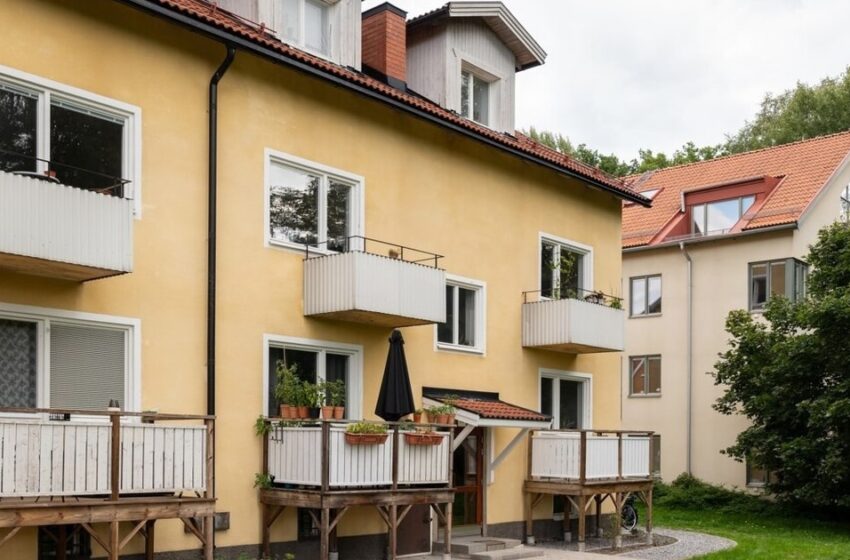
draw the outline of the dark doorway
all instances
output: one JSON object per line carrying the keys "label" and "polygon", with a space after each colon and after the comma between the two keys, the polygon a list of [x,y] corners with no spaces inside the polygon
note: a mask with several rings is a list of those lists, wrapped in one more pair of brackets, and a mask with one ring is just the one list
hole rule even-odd
{"label": "dark doorway", "polygon": [[401,556],[417,554],[428,554],[431,550],[431,505],[414,505],[399,525],[397,535],[398,540],[397,549],[397,554]]}
{"label": "dark doorway", "polygon": [[455,497],[453,508],[453,526],[462,532],[464,527],[480,527],[483,521],[483,491],[482,478],[484,470],[483,453],[483,442],[484,432],[483,428],[474,428],[454,452],[453,461],[453,478]]}
{"label": "dark doorway", "polygon": [[40,526],[38,533],[38,560],[87,560],[91,558],[91,539],[88,533],[79,525]]}

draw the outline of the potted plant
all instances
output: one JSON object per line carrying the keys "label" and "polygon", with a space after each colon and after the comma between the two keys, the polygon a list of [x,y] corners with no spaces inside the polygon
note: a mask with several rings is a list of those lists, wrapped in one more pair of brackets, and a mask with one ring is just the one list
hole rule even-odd
{"label": "potted plant", "polygon": [[433,446],[438,445],[443,442],[444,436],[440,433],[429,430],[417,430],[410,432],[405,432],[403,435],[407,444],[413,446]]}
{"label": "potted plant", "polygon": [[306,414],[303,418],[317,419],[319,416],[320,408],[324,400],[323,392],[319,384],[312,383],[304,381],[302,385],[303,389],[303,401],[306,408]]}
{"label": "potted plant", "polygon": [[296,374],[296,364],[288,368],[282,360],[277,363],[276,376],[277,381],[274,392],[276,401],[279,403],[280,411],[280,417],[284,419],[289,419],[298,417],[294,409],[297,404],[297,398],[298,386],[300,383]]}
{"label": "potted plant", "polygon": [[413,419],[414,423],[420,423],[422,420],[423,410],[424,409],[420,408],[415,410],[413,414]]}
{"label": "potted plant", "polygon": [[443,408],[444,420],[444,424],[455,424],[455,414],[456,408],[455,406],[459,397],[458,395],[447,395],[444,400],[445,404]]}
{"label": "potted plant", "polygon": [[309,402],[307,393],[305,383],[299,381],[294,388],[294,403],[296,407],[296,411],[295,418],[301,419],[305,419],[309,418]]}
{"label": "potted plant", "polygon": [[354,423],[348,425],[344,436],[347,444],[352,445],[375,445],[382,444],[387,440],[388,436],[386,425],[384,424],[361,421]]}
{"label": "potted plant", "polygon": [[443,406],[439,405],[434,405],[436,406],[429,407],[425,409],[429,422],[437,424],[442,424],[443,422],[442,416],[443,412]]}
{"label": "potted plant", "polygon": [[334,407],[331,401],[331,392],[330,387],[333,382],[323,382],[318,384],[319,394],[322,401],[321,410],[321,419],[328,420],[333,418],[333,413]]}
{"label": "potted plant", "polygon": [[327,383],[329,404],[333,407],[333,419],[343,419],[345,414],[346,387],[343,379],[338,380]]}

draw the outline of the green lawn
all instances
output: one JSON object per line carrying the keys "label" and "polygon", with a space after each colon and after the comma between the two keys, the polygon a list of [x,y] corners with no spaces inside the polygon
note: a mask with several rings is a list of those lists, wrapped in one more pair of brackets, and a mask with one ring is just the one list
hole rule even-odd
{"label": "green lawn", "polygon": [[850,559],[850,520],[845,520],[844,526],[834,523],[806,519],[743,514],[702,512],[658,507],[654,512],[654,525],[697,531],[725,537],[737,542],[738,546],[733,549],[699,557],[712,560],[765,559]]}

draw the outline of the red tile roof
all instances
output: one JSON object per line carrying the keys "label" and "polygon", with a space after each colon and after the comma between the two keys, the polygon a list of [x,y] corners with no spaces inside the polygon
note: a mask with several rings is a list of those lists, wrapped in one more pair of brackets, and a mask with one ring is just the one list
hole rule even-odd
{"label": "red tile roof", "polygon": [[453,403],[456,408],[477,414],[484,419],[517,420],[546,422],[552,419],[550,417],[531,410],[498,400],[464,398],[460,398]]}
{"label": "red tile roof", "polygon": [[663,189],[654,197],[651,209],[627,203],[623,210],[622,244],[624,248],[648,245],[661,230],[681,213],[681,192],[757,177],[773,177],[782,179],[742,230],[748,230],[795,223],[805,211],[833,174],[850,153],[850,131],[835,134],[778,146],[655,171],[627,178],[626,184],[640,192],[656,189]]}
{"label": "red tile roof", "polygon": [[635,194],[621,179],[610,176],[602,171],[542,145],[519,133],[514,136],[502,133],[480,125],[421,97],[394,88],[362,73],[330,62],[295,48],[279,40],[265,27],[246,20],[219,7],[207,0],[146,0],[152,4],[163,6],[169,10],[189,16],[193,19],[242,38],[293,60],[310,66],[328,75],[371,90],[387,98],[427,113],[448,123],[462,127],[502,145],[546,161],[605,187],[626,198],[635,198]]}

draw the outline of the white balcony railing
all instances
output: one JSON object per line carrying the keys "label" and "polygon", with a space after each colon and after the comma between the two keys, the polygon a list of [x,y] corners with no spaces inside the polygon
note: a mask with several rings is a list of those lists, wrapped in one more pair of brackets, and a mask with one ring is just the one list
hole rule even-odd
{"label": "white balcony railing", "polygon": [[577,299],[568,298],[564,299],[543,299],[522,304],[522,343],[524,347],[547,349],[571,353],[588,353],[618,351],[624,350],[625,328],[625,315],[623,310],[612,306],[606,302],[593,302]]}
{"label": "white balcony railing", "polygon": [[133,200],[72,187],[14,173],[0,172],[0,267],[32,274],[82,281],[133,271]]}
{"label": "white balcony railing", "polygon": [[[395,439],[391,431],[384,443],[365,445],[351,445],[345,441],[346,426],[342,424],[325,424],[324,426],[272,427],[268,437],[268,473],[275,484],[322,487],[323,460],[327,464],[328,474],[327,486],[328,490],[369,487],[393,487],[393,443]],[[449,460],[450,438],[448,432],[433,432],[442,439],[437,445],[410,445],[406,440],[404,430],[398,433],[398,464],[396,485],[400,486],[449,485]],[[328,439],[327,456],[323,452],[323,428]]]}
{"label": "white balcony railing", "polygon": [[618,431],[604,432],[566,431],[551,430],[533,432],[531,437],[532,447],[531,477],[538,479],[555,479],[580,481],[609,480],[619,480],[633,478],[648,478],[650,474],[650,457],[651,433]]}
{"label": "white balcony railing", "polygon": [[434,265],[439,256],[429,257],[427,263],[402,259],[394,250],[394,256],[387,256],[361,251],[352,251],[323,255],[312,255],[304,260],[304,315],[393,327],[409,326],[444,322],[446,310],[445,301],[445,272]]}
{"label": "white balcony railing", "polygon": [[92,421],[55,421],[16,419],[0,419],[0,497],[85,496],[152,493],[171,494],[185,492],[203,493],[207,486],[207,428],[203,425],[175,425],[124,423],[118,427],[120,458],[116,473],[120,482],[118,492],[113,494],[112,423]]}

